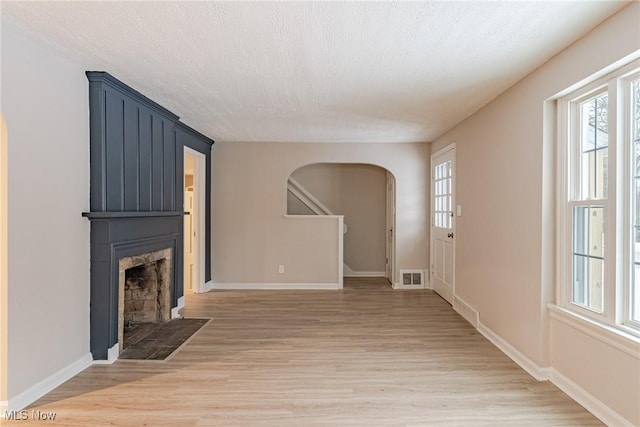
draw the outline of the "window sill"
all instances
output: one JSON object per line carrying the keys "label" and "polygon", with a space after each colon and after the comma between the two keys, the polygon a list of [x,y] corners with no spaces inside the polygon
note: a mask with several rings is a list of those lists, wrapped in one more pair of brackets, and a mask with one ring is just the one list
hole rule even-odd
{"label": "window sill", "polygon": [[640,360],[640,337],[634,335],[623,330],[594,320],[572,311],[550,303],[548,307],[551,318],[557,320],[602,342],[626,353]]}

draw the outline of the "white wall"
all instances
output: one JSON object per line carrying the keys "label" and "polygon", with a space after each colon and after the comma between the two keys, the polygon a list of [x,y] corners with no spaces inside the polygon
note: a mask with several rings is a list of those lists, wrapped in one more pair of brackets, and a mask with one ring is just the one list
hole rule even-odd
{"label": "white wall", "polygon": [[[640,425],[640,386],[637,375],[640,370],[640,360],[621,362],[603,342],[584,339],[577,330],[553,324],[554,331],[549,342],[549,316],[546,305],[554,300],[553,266],[554,194],[553,174],[555,168],[553,131],[544,128],[545,100],[640,48],[640,3],[634,2],[434,142],[433,152],[455,140],[457,149],[457,200],[463,207],[463,216],[457,219],[456,266],[456,294],[478,311],[482,323],[540,367],[552,366],[590,394],[597,396],[607,405],[636,425]],[[613,388],[602,382],[586,378],[586,371],[593,369],[606,369],[606,376],[620,380],[619,387]],[[582,365],[581,369],[568,370],[568,363]],[[625,404],[630,398],[636,405]]]}
{"label": "white wall", "polygon": [[[348,225],[347,231],[344,235],[344,262],[355,272],[384,274],[386,266],[386,254],[385,250],[386,240],[386,170],[379,167],[365,164],[330,164],[320,163],[306,166],[294,172],[291,176],[333,213],[339,215],[344,215],[344,223]],[[294,199],[287,197],[287,207],[289,214],[308,214],[306,206],[301,209]]]}
{"label": "white wall", "polygon": [[12,25],[2,20],[1,60],[2,107],[8,130],[9,183],[8,240],[9,319],[8,332],[8,389],[9,405],[27,402],[47,387],[41,382],[56,374],[60,380],[60,370],[69,374],[86,362],[89,351],[89,222],[80,215],[89,208],[89,180],[88,83],[81,67],[63,60],[44,47],[31,41]]}
{"label": "white wall", "polygon": [[[213,281],[217,283],[272,283],[285,282],[316,283],[325,281],[329,266],[317,268],[309,271],[299,270],[298,266],[304,264],[309,248],[300,248],[298,243],[288,239],[287,230],[292,221],[284,219],[287,207],[286,181],[292,172],[303,166],[315,163],[367,163],[385,168],[394,174],[397,188],[396,269],[426,269],[428,265],[428,234],[429,144],[377,143],[373,144],[333,143],[233,143],[217,142],[213,148],[213,246]],[[296,269],[296,277],[277,274],[277,264],[285,264],[288,272],[290,267]]]}

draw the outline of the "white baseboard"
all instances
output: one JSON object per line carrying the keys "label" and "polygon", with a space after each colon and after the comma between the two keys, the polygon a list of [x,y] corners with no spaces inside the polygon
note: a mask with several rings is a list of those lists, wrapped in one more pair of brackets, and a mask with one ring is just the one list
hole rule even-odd
{"label": "white baseboard", "polygon": [[119,347],[119,343],[116,343],[115,345],[108,349],[107,360],[108,363],[112,363],[116,361],[118,359],[120,351]]}
{"label": "white baseboard", "polygon": [[186,297],[182,296],[178,298],[177,302],[177,306],[172,308],[171,311],[171,319],[179,318],[182,317],[180,313],[179,312],[181,309],[185,307],[185,298]]}
{"label": "white baseboard", "polygon": [[202,292],[205,293],[210,291],[213,289],[214,289],[213,283],[210,279],[210,281],[206,282],[203,287]]}
{"label": "white baseboard", "polygon": [[343,288],[341,284],[337,283],[212,283],[212,289],[221,290],[334,290]]}
{"label": "white baseboard", "polygon": [[549,368],[548,376],[550,381],[570,397],[590,412],[608,426],[633,427],[633,424],[595,397],[568,378],[553,368]]}
{"label": "white baseboard", "polygon": [[56,388],[88,367],[92,364],[93,360],[91,353],[88,353],[81,358],[29,388],[15,397],[9,399],[6,403],[6,411],[16,411],[21,410]]}
{"label": "white baseboard", "polygon": [[582,388],[577,384],[552,367],[541,367],[534,362],[481,322],[477,311],[459,297],[454,296],[454,309],[473,324],[472,320],[467,319],[467,315],[476,320],[477,324],[476,329],[500,350],[538,381],[550,381],[571,398],[607,425],[625,427],[633,427],[633,424],[611,408]]}
{"label": "white baseboard", "polygon": [[111,348],[107,349],[107,359],[105,360],[93,360],[92,364],[112,364],[118,359],[120,351],[119,348],[119,343],[115,343]]}
{"label": "white baseboard", "polygon": [[352,277],[349,275],[353,274],[353,270],[345,263],[343,261],[343,276],[346,277]]}
{"label": "white baseboard", "polygon": [[543,368],[538,365],[514,347],[505,340],[483,324],[478,320],[477,330],[499,349],[504,353],[534,378],[539,381],[544,381],[549,380],[549,376],[550,368],[547,367]]}
{"label": "white baseboard", "polygon": [[476,310],[469,304],[457,296],[453,295],[453,309],[458,313],[466,320],[475,328],[478,329],[479,319],[479,312]]}
{"label": "white baseboard", "polygon": [[392,285],[393,290],[394,289],[401,290],[414,290],[427,289],[426,285],[425,284],[421,285],[405,285],[400,283],[396,283]]}
{"label": "white baseboard", "polygon": [[385,277],[386,273],[383,271],[354,271],[352,270],[348,272],[345,269],[344,276],[345,277]]}

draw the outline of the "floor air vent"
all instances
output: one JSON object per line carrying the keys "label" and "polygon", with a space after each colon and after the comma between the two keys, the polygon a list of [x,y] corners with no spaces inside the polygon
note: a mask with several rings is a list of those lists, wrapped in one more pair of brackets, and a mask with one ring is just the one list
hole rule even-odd
{"label": "floor air vent", "polygon": [[401,282],[403,286],[424,286],[424,270],[401,270],[401,278],[402,282]]}

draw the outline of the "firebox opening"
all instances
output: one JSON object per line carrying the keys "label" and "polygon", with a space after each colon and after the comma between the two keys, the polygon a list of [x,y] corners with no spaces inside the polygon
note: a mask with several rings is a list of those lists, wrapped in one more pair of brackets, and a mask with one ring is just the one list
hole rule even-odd
{"label": "firebox opening", "polygon": [[163,323],[170,320],[172,283],[171,268],[172,259],[171,248],[159,251],[120,259],[119,333],[120,352],[130,345],[134,344],[157,328],[158,324]]}
{"label": "firebox opening", "polygon": [[161,260],[130,268],[125,271],[125,297],[124,320],[125,332],[132,324],[156,322],[160,321],[158,307],[160,303],[158,290],[163,288],[158,283],[158,264],[164,261]]}
{"label": "firebox opening", "polygon": [[124,301],[123,350],[136,339],[133,337],[140,334],[152,324],[167,321],[167,317],[162,315],[163,311],[164,293],[166,288],[163,283],[162,270],[166,268],[166,258],[134,267],[125,270]]}

